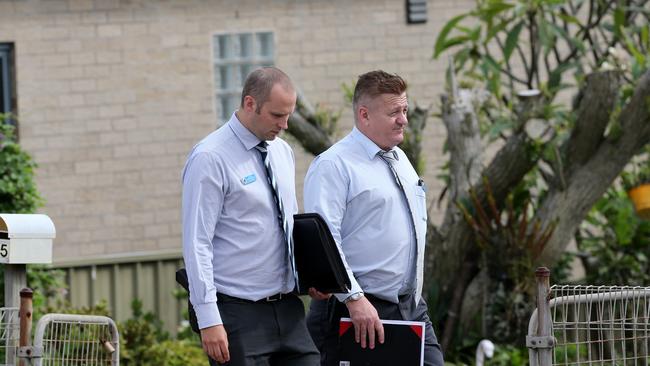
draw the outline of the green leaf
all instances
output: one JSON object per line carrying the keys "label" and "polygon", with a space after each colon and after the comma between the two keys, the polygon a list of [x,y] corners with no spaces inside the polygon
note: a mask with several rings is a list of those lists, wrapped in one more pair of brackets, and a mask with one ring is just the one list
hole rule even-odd
{"label": "green leaf", "polygon": [[586,50],[584,42],[577,38],[570,36],[566,31],[566,30],[553,23],[548,23],[551,31],[559,37],[566,40],[570,44],[572,45],[582,53],[584,53]]}
{"label": "green leaf", "polygon": [[490,125],[489,129],[487,131],[488,136],[492,139],[493,139],[499,136],[503,131],[507,131],[508,129],[512,128],[513,125],[511,120],[504,118],[497,118],[494,123]]}
{"label": "green leaf", "polygon": [[614,27],[615,33],[620,39],[621,33],[621,31],[625,25],[625,14],[624,9],[620,6],[618,6],[614,11]]}
{"label": "green leaf", "polygon": [[487,30],[487,33],[486,38],[483,42],[487,44],[493,38],[498,34],[505,30],[505,29],[511,21],[510,19],[506,19],[501,21],[498,25],[494,26],[489,26]]}
{"label": "green leaf", "polygon": [[631,243],[635,230],[636,232],[636,226],[630,223],[635,223],[634,211],[629,201],[616,201],[617,203],[614,208],[616,213],[613,219],[613,228],[621,245],[627,245]]}
{"label": "green leaf", "polygon": [[504,55],[504,60],[507,62],[510,58],[519,40],[519,36],[524,25],[524,21],[520,21],[517,25],[516,24],[510,32],[509,32],[505,42],[503,53]]}
{"label": "green leaf", "polygon": [[[469,37],[465,36],[458,36],[456,37],[447,39],[443,46],[443,50],[450,48],[457,45],[462,44],[469,40]],[[434,58],[436,58],[440,55],[434,53]]]}
{"label": "green leaf", "polygon": [[498,62],[488,55],[487,54],[484,58],[485,61],[488,66],[494,71],[498,73],[499,71],[500,73],[501,68]]}
{"label": "green leaf", "polygon": [[566,71],[571,69],[577,66],[580,63],[576,61],[577,62],[567,62],[558,66],[552,70],[548,77],[548,87],[549,91],[554,92],[559,87],[562,80],[562,74]]}
{"label": "green leaf", "polygon": [[557,14],[559,18],[566,22],[571,24],[580,25],[580,23],[577,18],[573,16],[566,13],[561,13]]}
{"label": "green leaf", "polygon": [[487,7],[480,9],[480,13],[479,16],[487,21],[492,20],[496,16],[503,12],[513,8],[515,5],[507,3],[507,2],[499,0],[489,2]]}
{"label": "green leaf", "polygon": [[501,95],[500,90],[500,74],[501,68],[497,62],[491,57],[488,55],[483,58],[483,62],[481,68],[484,74],[485,79],[488,81],[488,90],[498,98]]}
{"label": "green leaf", "polygon": [[463,68],[466,62],[469,58],[470,57],[471,49],[469,48],[463,48],[454,55],[454,60],[456,64],[456,68],[459,70]]}
{"label": "green leaf", "polygon": [[478,42],[480,38],[481,31],[481,27],[479,26],[477,26],[471,30],[468,35],[469,35],[469,39],[473,41],[474,42]]}
{"label": "green leaf", "polygon": [[555,43],[555,36],[548,22],[542,18],[538,23],[538,33],[539,39],[545,54],[547,54],[554,45]]}
{"label": "green leaf", "polygon": [[633,54],[634,57],[636,62],[640,65],[645,65],[646,61],[646,57],[637,49],[632,40],[623,29],[621,29],[621,33],[624,40],[624,44],[625,44],[629,52]]}
{"label": "green leaf", "polygon": [[445,25],[440,32],[436,41],[434,49],[434,58],[436,58],[445,50],[450,47],[447,38],[452,29],[463,19],[468,15],[466,14],[462,14],[453,18],[448,22]]}

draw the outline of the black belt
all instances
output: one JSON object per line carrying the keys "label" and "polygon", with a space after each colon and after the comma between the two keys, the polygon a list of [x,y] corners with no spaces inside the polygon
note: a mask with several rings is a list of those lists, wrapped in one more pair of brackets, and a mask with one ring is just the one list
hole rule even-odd
{"label": "black belt", "polygon": [[221,293],[217,293],[217,297],[218,301],[225,302],[232,302],[255,303],[264,303],[275,302],[287,298],[291,296],[296,296],[292,293],[279,293],[269,296],[263,298],[256,301],[252,300],[244,299],[228,295]]}
{"label": "black belt", "polygon": [[[385,303],[396,304],[391,301],[385,300],[371,294],[364,294],[364,296],[368,298],[368,299],[371,303],[376,301],[379,302],[383,302]],[[398,303],[401,303],[408,300],[409,299],[415,295],[412,294],[406,294],[402,295],[398,295]]]}

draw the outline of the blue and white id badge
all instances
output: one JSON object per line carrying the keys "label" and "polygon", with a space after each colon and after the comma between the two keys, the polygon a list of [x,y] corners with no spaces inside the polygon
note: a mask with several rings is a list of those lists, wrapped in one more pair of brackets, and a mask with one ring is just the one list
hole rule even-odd
{"label": "blue and white id badge", "polygon": [[253,173],[241,179],[241,182],[245,185],[247,185],[256,181],[256,175]]}

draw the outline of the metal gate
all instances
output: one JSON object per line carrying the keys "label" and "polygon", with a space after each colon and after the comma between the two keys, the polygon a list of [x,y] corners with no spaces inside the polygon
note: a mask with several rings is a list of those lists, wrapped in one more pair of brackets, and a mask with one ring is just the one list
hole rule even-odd
{"label": "metal gate", "polygon": [[14,365],[16,351],[18,344],[19,333],[18,308],[16,307],[1,307],[0,312],[0,365],[5,366],[10,365]]}
{"label": "metal gate", "polygon": [[650,366],[650,287],[556,285],[549,288],[548,284],[549,273],[547,269],[538,269],[538,306],[531,317],[526,342],[529,349],[530,366],[573,365],[619,365]]}
{"label": "metal gate", "polygon": [[33,291],[26,288],[20,291],[20,308],[0,308],[0,362],[0,366],[30,365],[41,366],[119,366],[119,334],[115,323],[111,318],[103,316],[68,314],[46,314],[38,322],[35,329],[33,347],[31,343],[32,317],[33,313],[32,302]]}
{"label": "metal gate", "polygon": [[112,319],[102,316],[63,314],[47,314],[40,319],[35,330],[32,360],[35,366],[62,366],[119,365],[119,334],[116,326]]}

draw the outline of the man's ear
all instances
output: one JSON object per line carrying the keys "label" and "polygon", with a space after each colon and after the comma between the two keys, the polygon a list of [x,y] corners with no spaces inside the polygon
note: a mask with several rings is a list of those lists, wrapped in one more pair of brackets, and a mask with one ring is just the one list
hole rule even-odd
{"label": "man's ear", "polygon": [[251,96],[250,95],[246,95],[244,98],[243,105],[243,109],[244,109],[249,112],[254,112],[256,109],[256,103],[255,99]]}
{"label": "man's ear", "polygon": [[360,123],[367,124],[369,119],[369,112],[367,107],[363,105],[361,105],[357,110],[357,114],[358,120]]}

